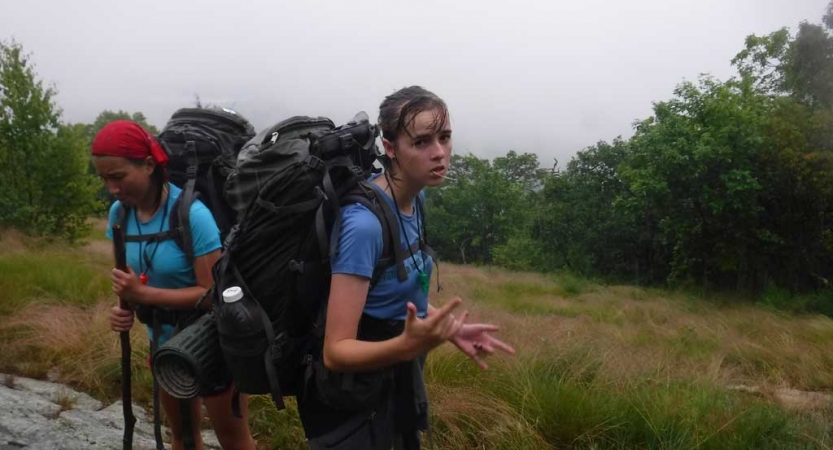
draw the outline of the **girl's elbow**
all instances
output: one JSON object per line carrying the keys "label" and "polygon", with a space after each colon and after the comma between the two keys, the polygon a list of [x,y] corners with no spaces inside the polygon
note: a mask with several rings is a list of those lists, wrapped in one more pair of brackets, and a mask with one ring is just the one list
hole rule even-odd
{"label": "girl's elbow", "polygon": [[341,365],[336,361],[338,360],[333,358],[332,351],[325,346],[323,353],[323,361],[325,368],[331,371],[336,372],[341,371]]}

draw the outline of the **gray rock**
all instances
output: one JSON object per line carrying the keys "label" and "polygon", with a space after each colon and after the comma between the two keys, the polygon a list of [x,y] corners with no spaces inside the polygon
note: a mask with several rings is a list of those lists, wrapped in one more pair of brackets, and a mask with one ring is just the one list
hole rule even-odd
{"label": "gray rock", "polygon": [[[0,450],[103,450],[107,449],[120,450],[122,446],[124,421],[121,401],[106,406],[86,394],[78,392],[64,385],[18,377],[8,380],[6,375],[0,374]],[[135,450],[155,450],[152,415],[135,403],[133,409],[137,422],[134,429],[133,446]],[[203,438],[207,449],[221,449],[212,430],[203,430]],[[163,428],[163,436],[167,436],[167,430]]]}
{"label": "gray rock", "polygon": [[[64,403],[74,409],[97,410],[103,407],[102,403],[86,394],[75,391],[63,385],[55,383],[25,378],[14,377],[14,389],[31,392],[47,399],[52,402],[57,404]],[[1,384],[6,380],[0,380]]]}

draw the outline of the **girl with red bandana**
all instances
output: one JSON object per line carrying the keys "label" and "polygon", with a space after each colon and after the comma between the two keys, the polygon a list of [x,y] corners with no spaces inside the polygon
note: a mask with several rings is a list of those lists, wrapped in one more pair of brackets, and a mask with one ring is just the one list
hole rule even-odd
{"label": "girl with red bandana", "polygon": [[[128,311],[114,305],[110,315],[111,328],[117,332],[130,330],[134,322],[134,310],[147,325],[149,338],[161,346],[174,332],[179,311],[193,311],[200,299],[213,282],[211,268],[221,254],[220,233],[209,210],[197,199],[190,207],[190,220],[194,259],[192,264],[174,239],[155,241],[131,241],[126,243],[127,271],[113,269],[111,276],[113,292],[134,307]],[[111,208],[107,236],[112,239],[112,226],[118,222],[119,211],[123,208],[125,233],[130,236],[160,233],[168,230],[174,203],[182,190],[168,182],[165,172],[168,157],[154,138],[138,124],[130,121],[116,121],[105,126],[96,136],[92,145],[92,159],[97,173],[116,200]],[[235,417],[232,412],[232,388],[227,383],[202,392],[202,398],[218,439],[225,450],[253,450],[255,445],[249,430],[245,396],[240,403],[242,418]],[[202,408],[199,399],[192,399],[185,409],[178,400],[161,390],[161,402],[171,427],[173,450],[184,449],[184,442],[193,443],[196,449],[203,449],[199,427]],[[189,409],[192,436],[183,436],[183,413]],[[156,316],[158,336],[147,318]],[[210,302],[200,302],[199,307],[210,308]]]}

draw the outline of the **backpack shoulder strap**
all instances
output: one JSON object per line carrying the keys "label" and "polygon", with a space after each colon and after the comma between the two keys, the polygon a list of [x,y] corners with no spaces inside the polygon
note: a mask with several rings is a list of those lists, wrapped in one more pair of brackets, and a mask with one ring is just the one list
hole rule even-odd
{"label": "backpack shoulder strap", "polygon": [[392,266],[397,266],[397,278],[401,281],[407,280],[407,272],[405,267],[406,253],[400,244],[400,228],[395,213],[388,203],[380,197],[374,188],[366,181],[361,181],[359,185],[359,191],[353,194],[345,196],[342,204],[349,203],[358,203],[363,205],[375,215],[379,221],[382,229],[383,243],[382,257],[376,263],[371,280],[370,289],[374,287],[386,269]]}
{"label": "backpack shoulder strap", "polygon": [[195,258],[193,248],[193,244],[190,223],[190,214],[191,204],[199,197],[192,190],[189,196],[184,189],[179,197],[175,200],[171,208],[171,213],[169,221],[169,230],[172,234],[172,238],[176,242],[186,255],[186,259],[192,266]]}

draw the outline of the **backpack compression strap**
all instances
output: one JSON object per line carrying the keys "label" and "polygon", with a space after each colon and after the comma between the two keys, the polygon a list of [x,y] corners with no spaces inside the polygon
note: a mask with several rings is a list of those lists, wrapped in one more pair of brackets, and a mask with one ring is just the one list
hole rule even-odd
{"label": "backpack compression strap", "polygon": [[193,264],[194,258],[193,245],[190,224],[190,206],[196,198],[195,188],[198,166],[198,162],[196,152],[196,146],[194,141],[186,141],[184,151],[187,156],[188,164],[186,171],[187,179],[183,190],[178,200],[182,199],[178,208],[178,221],[177,226],[181,231],[181,246],[186,256],[186,260]]}

